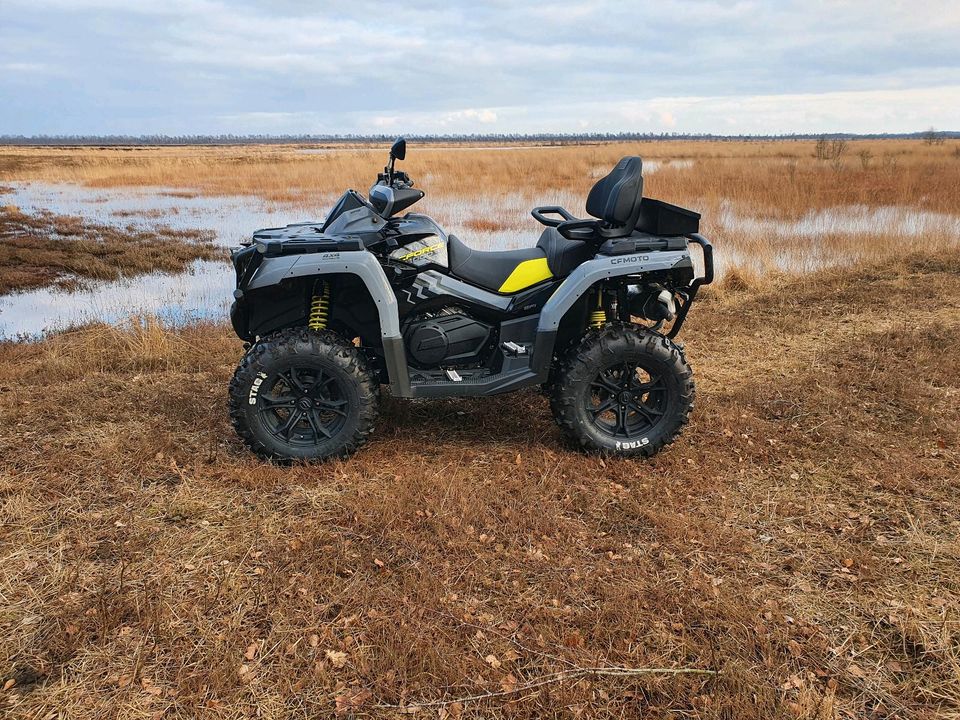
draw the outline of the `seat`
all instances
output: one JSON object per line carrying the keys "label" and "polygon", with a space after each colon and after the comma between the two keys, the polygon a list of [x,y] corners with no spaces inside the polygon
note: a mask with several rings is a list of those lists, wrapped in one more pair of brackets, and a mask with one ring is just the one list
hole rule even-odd
{"label": "seat", "polygon": [[[531,212],[537,220],[548,227],[556,227],[563,237],[572,240],[579,240],[601,244],[603,240],[629,236],[635,229],[640,216],[643,186],[641,157],[628,156],[621,159],[610,173],[595,184],[590,191],[585,206],[588,213],[593,219],[577,219],[561,207],[553,206],[536,208]],[[563,221],[547,218],[544,213],[563,216]]]}
{"label": "seat", "polygon": [[[503,294],[512,294],[550,279],[566,277],[577,266],[594,256],[602,239],[628,236],[634,231],[639,215],[643,189],[642,162],[640,157],[628,156],[621,159],[609,174],[595,183],[588,196],[585,210],[597,220],[577,220],[561,208],[536,208],[534,216],[547,225],[534,248],[505,251],[480,251],[472,249],[453,235],[448,236],[448,254],[450,269],[454,276],[486,289]],[[569,219],[562,223],[554,223],[536,214],[540,210],[558,213]],[[583,240],[574,235],[582,234]]]}
{"label": "seat", "polygon": [[554,228],[546,228],[535,247],[508,251],[479,251],[471,248],[454,235],[448,236],[448,254],[451,273],[456,277],[489,290],[503,294],[512,294],[555,277],[564,277],[580,264],[594,255],[596,249],[584,242],[565,238]]}
{"label": "seat", "polygon": [[622,158],[610,173],[595,184],[589,194],[585,206],[588,214],[600,220],[608,226],[608,234],[612,230],[619,235],[607,234],[607,237],[632,234],[639,217],[643,189],[642,158],[635,156],[627,156]]}
{"label": "seat", "polygon": [[596,254],[596,247],[586,242],[563,237],[557,228],[549,227],[543,231],[536,246],[543,250],[546,256],[549,269],[555,277],[565,277],[578,266]]}

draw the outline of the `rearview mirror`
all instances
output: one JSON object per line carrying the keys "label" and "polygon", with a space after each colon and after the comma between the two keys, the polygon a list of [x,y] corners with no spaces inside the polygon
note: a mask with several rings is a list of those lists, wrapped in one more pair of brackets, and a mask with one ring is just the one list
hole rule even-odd
{"label": "rearview mirror", "polygon": [[405,160],[406,144],[405,139],[401,137],[394,142],[390,150],[390,157],[394,159]]}

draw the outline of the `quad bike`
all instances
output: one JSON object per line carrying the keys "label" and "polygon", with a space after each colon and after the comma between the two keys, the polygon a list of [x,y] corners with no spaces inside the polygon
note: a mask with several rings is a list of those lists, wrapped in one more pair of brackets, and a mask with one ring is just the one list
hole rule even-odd
{"label": "quad bike", "polygon": [[[237,283],[230,317],[237,335],[249,344],[230,385],[230,416],[240,437],[256,454],[275,459],[321,459],[348,455],[365,443],[375,427],[381,385],[389,385],[393,397],[424,398],[488,396],[540,385],[548,393],[556,421],[566,435],[586,451],[627,456],[650,456],[674,439],[687,421],[695,400],[692,373],[680,346],[674,343],[700,287],[713,279],[712,245],[699,233],[699,214],[643,196],[642,160],[627,156],[590,190],[585,207],[591,218],[577,219],[561,207],[537,207],[531,215],[546,227],[534,248],[489,252],[471,248],[424,214],[402,213],[425,195],[394,162],[405,158],[406,142],[398,139],[368,198],[348,189],[324,220],[256,231],[250,243],[231,252]],[[689,243],[702,247],[705,275],[696,276]]]}

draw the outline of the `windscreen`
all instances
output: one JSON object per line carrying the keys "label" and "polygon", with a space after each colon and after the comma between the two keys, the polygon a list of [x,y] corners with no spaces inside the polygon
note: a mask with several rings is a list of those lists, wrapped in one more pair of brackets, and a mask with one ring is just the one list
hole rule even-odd
{"label": "windscreen", "polygon": [[321,232],[326,231],[332,222],[343,213],[351,210],[366,206],[359,194],[352,190],[347,190],[340,198],[327,216],[321,228]]}

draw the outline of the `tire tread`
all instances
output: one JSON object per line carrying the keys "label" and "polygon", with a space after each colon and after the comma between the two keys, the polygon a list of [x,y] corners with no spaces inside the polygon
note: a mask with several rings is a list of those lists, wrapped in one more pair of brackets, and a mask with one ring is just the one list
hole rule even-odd
{"label": "tire tread", "polygon": [[[584,451],[590,453],[650,457],[674,441],[688,423],[695,404],[695,388],[692,370],[686,359],[683,348],[663,335],[630,323],[615,321],[606,324],[600,329],[591,330],[561,359],[550,397],[552,413],[563,434]],[[644,350],[652,354],[662,354],[665,360],[674,368],[681,383],[679,410],[670,426],[650,443],[633,449],[621,450],[597,443],[594,437],[584,431],[582,420],[578,412],[578,397],[574,386],[591,378],[599,358],[618,355],[625,347],[631,351]]]}
{"label": "tire tread", "polygon": [[361,403],[359,409],[359,424],[354,433],[334,451],[325,455],[307,459],[325,459],[333,457],[347,457],[362,447],[374,431],[379,409],[379,384],[375,374],[361,351],[332,331],[314,331],[304,327],[284,329],[271,334],[253,344],[243,356],[229,384],[229,414],[235,431],[251,451],[264,459],[286,461],[300,459],[279,454],[264,443],[249,425],[246,413],[250,386],[259,367],[273,359],[301,353],[306,346],[309,352],[331,358],[358,384]]}

